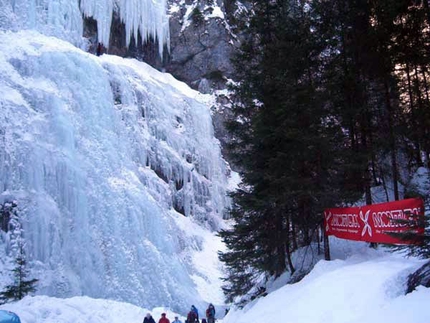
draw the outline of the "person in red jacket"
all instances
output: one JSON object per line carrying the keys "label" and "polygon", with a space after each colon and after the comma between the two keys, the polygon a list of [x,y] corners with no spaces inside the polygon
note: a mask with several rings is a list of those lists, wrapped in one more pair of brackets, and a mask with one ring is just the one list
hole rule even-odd
{"label": "person in red jacket", "polygon": [[199,322],[198,319],[197,315],[195,311],[191,310],[188,314],[186,323],[197,323]]}
{"label": "person in red jacket", "polygon": [[166,317],[166,313],[162,313],[158,323],[170,323],[169,319]]}

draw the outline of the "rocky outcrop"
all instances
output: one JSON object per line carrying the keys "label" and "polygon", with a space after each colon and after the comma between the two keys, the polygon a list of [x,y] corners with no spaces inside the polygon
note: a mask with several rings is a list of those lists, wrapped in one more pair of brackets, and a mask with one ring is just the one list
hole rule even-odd
{"label": "rocky outcrop", "polygon": [[204,92],[214,89],[225,88],[226,78],[234,78],[234,70],[230,59],[239,44],[237,38],[233,33],[226,17],[224,1],[220,0],[216,2],[208,0],[201,1],[190,1],[180,4],[174,2],[170,4],[171,17],[170,21],[171,41],[171,49],[168,62],[166,64],[166,70],[178,78],[184,81],[194,88],[199,89]]}
{"label": "rocky outcrop", "polygon": [[228,79],[235,79],[235,71],[231,60],[240,45],[240,31],[247,24],[247,8],[241,2],[233,0],[188,0],[184,1],[172,0],[170,4],[170,32],[171,36],[170,53],[164,66],[166,70],[177,78],[203,93],[216,93],[216,103],[212,109],[213,123],[216,137],[220,140],[223,155],[230,163],[233,170],[237,170],[229,157],[227,147],[230,136],[225,126],[225,122],[232,119],[231,102],[225,91],[216,91],[226,89]]}

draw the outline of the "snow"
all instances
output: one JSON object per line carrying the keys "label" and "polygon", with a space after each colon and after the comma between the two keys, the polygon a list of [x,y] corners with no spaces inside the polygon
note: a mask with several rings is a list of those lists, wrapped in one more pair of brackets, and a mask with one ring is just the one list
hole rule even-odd
{"label": "snow", "polygon": [[181,7],[185,9],[185,13],[183,17],[182,22],[181,33],[191,25],[192,21],[192,14],[195,9],[197,9],[201,12],[204,17],[206,21],[210,19],[220,19],[224,20],[225,18],[224,14],[220,6],[215,3],[210,5],[206,4],[203,8],[197,0],[190,4],[187,4],[183,1],[177,4],[173,4],[168,11],[172,14],[179,12]]}
{"label": "snow", "polygon": [[[223,9],[219,6],[217,2],[209,4],[205,4],[203,7],[197,0],[191,3],[189,3],[182,1],[178,3],[173,3],[169,9],[169,13],[172,15],[179,12],[183,8],[185,12],[183,16],[181,21],[182,25],[180,33],[183,33],[192,23],[192,15],[194,10],[197,9],[201,12],[205,21],[209,21],[211,19],[216,19],[222,21],[222,25],[227,29],[234,39],[238,38],[233,34],[224,14]],[[204,32],[207,33],[207,30]]]}
{"label": "snow", "polygon": [[77,46],[83,47],[85,43],[83,37],[83,21],[82,16],[91,17],[97,21],[98,41],[108,47],[111,30],[112,16],[114,11],[118,13],[125,26],[127,47],[133,36],[136,40],[140,32],[143,42],[151,38],[158,40],[159,52],[162,57],[164,45],[169,46],[170,40],[168,18],[166,11],[166,0],[0,0],[0,30],[36,29],[47,35],[55,36],[73,43]]}
{"label": "snow", "polygon": [[185,13],[183,17],[183,22],[180,33],[181,32],[182,34],[186,28],[187,29],[191,24],[191,15],[194,9],[197,8],[198,3],[195,3],[191,5],[185,5]]}
{"label": "snow", "polygon": [[205,19],[216,18],[225,19],[224,12],[223,14],[222,8],[217,5],[213,5],[215,6],[206,6],[204,9],[204,11],[212,9],[212,10],[209,14],[205,15]]}
{"label": "snow", "polygon": [[423,196],[426,196],[430,190],[430,173],[428,169],[424,167],[419,167],[413,176],[411,181],[411,185],[414,190]]}
{"label": "snow", "polygon": [[[406,259],[399,255],[391,254],[369,248],[363,249],[361,243],[351,242],[358,247],[353,249],[355,253],[344,260],[337,259],[332,261],[320,260],[311,272],[302,280],[295,284],[283,286],[263,297],[245,306],[243,310],[232,309],[222,322],[226,323],[261,322],[310,323],[403,323],[430,323],[430,313],[424,304],[430,302],[430,289],[422,287],[408,295],[404,295],[406,277],[424,263],[415,259]],[[336,250],[336,245],[333,253],[342,254],[341,249]]]}
{"label": "snow", "polygon": [[[88,322],[95,323],[123,322],[134,323],[132,322],[141,323],[147,313],[151,313],[156,322],[161,317],[161,313],[165,312],[172,321],[176,313],[170,311],[164,308],[155,308],[151,311],[134,305],[110,300],[94,299],[87,297],[75,297],[67,299],[62,299],[44,296],[38,296],[36,297],[27,297],[17,303],[1,306],[0,309],[6,309],[19,315],[22,323],[84,323]],[[179,315],[182,321],[184,323],[184,319]]]}
{"label": "snow", "polygon": [[[208,266],[217,263],[217,254],[212,252],[210,262],[190,261],[196,253],[210,251],[214,242],[200,236],[221,228],[223,213],[230,200],[226,197],[227,175],[226,163],[222,158],[219,143],[214,137],[208,98],[167,74],[160,73],[144,63],[107,55],[97,57],[84,52],[69,43],[31,31],[0,32],[0,97],[0,202],[15,199],[21,215],[32,273],[39,281],[39,294],[61,297],[84,295],[125,301],[147,307],[164,306],[174,309],[188,307],[190,303],[203,307],[208,296],[195,284],[196,277],[208,277]],[[6,239],[0,239],[3,266],[10,266],[3,256],[8,257]],[[219,277],[204,281],[215,290],[219,290]]]}
{"label": "snow", "polygon": [[[217,322],[227,323],[258,322],[309,323],[426,323],[430,322],[430,312],[427,307],[430,300],[430,289],[420,286],[412,293],[404,295],[406,276],[422,265],[424,261],[411,258],[405,258],[399,254],[391,254],[382,249],[378,250],[371,249],[365,243],[345,241],[334,238],[331,241],[333,254],[343,258],[330,261],[320,260],[311,272],[298,283],[287,285],[283,284],[272,290],[267,296],[255,300],[242,309],[232,308],[224,319],[222,307],[217,306]],[[22,323],[80,323],[89,322],[93,323],[140,322],[149,311],[157,322],[161,314],[164,311],[172,321],[176,313],[165,307],[157,307],[149,309],[110,300],[95,299],[87,297],[77,297],[62,299],[44,296],[27,297],[20,301],[0,306],[0,308],[12,311],[20,315]],[[196,259],[203,262],[211,258],[212,248],[217,249],[218,243],[212,240],[207,253],[203,251]],[[212,298],[210,287],[199,281],[200,287],[208,296]],[[186,306],[178,312],[183,323],[190,306]],[[201,232],[201,238],[209,241],[214,238],[212,234]],[[208,279],[217,274],[208,270]],[[200,313],[204,313],[205,307],[198,307]]]}
{"label": "snow", "polygon": [[236,190],[241,182],[241,178],[239,173],[233,171],[232,170],[229,178],[228,185],[227,187],[228,191],[232,191]]}

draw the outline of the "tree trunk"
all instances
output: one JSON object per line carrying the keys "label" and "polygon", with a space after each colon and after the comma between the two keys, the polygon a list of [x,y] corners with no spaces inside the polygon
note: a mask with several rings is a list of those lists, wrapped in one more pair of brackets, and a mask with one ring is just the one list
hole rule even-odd
{"label": "tree trunk", "polygon": [[[289,228],[287,231],[287,237],[285,245],[286,247],[286,257],[291,275],[293,275],[295,271],[292,261],[291,256],[290,244],[289,240],[290,235],[289,232]],[[287,228],[291,227],[290,226],[290,221],[288,216],[287,218]],[[294,228],[294,225],[293,226]]]}
{"label": "tree trunk", "polygon": [[393,110],[390,97],[388,81],[386,78],[384,82],[385,96],[385,102],[388,114],[388,121],[390,140],[391,161],[393,181],[394,198],[397,202],[399,200],[398,179],[397,160],[395,139],[393,127]]}
{"label": "tree trunk", "polygon": [[429,1],[427,0],[423,0],[423,4],[426,12],[427,20],[427,22],[430,26],[430,14]]}
{"label": "tree trunk", "polygon": [[317,242],[317,254],[319,255],[321,254],[321,250],[320,235],[320,231],[319,226],[316,230]]}
{"label": "tree trunk", "polygon": [[420,148],[421,147],[418,134],[417,131],[418,131],[417,127],[418,125],[415,106],[414,105],[413,90],[411,78],[411,73],[409,65],[409,63],[406,63],[406,72],[408,88],[409,103],[411,123],[411,126],[413,133],[412,137],[415,145],[415,153],[414,151],[415,159],[418,165],[422,165],[422,161],[421,157]]}
{"label": "tree trunk", "polygon": [[[427,110],[430,105],[429,92],[429,88],[426,75],[426,68],[427,67],[423,66],[421,68],[421,72],[423,80],[425,92],[425,98],[426,102],[425,103],[425,107],[427,107],[425,110],[425,116],[423,116],[427,121],[427,119],[429,115]],[[429,167],[430,165],[429,157],[430,149],[430,145],[428,140],[429,134],[428,130],[428,126],[425,126],[424,130],[423,131],[423,137],[427,139],[424,140],[424,145],[423,149],[425,153],[425,157],[426,159],[424,162],[427,167]]]}
{"label": "tree trunk", "polygon": [[298,249],[298,245],[297,238],[296,227],[292,220],[291,222],[291,216],[290,219],[290,223],[291,228],[293,249],[292,251],[294,251]]}
{"label": "tree trunk", "polygon": [[286,268],[286,256],[284,244],[289,244],[288,223],[285,227],[284,224],[283,211],[279,209],[276,215],[274,233],[277,235],[276,240],[276,245],[275,250],[276,254],[275,277],[279,277],[282,273],[283,274]]}

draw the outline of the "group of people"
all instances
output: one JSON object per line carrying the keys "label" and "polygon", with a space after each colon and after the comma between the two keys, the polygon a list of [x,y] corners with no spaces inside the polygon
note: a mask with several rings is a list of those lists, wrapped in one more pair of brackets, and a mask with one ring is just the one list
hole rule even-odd
{"label": "group of people", "polygon": [[[206,318],[202,318],[200,322],[199,318],[199,314],[197,309],[193,304],[187,316],[185,323],[215,323],[215,307],[211,304],[210,303],[208,307],[206,310],[205,314]],[[150,313],[148,313],[145,317],[143,321],[143,323],[156,323],[154,319]],[[162,313],[158,323],[170,323],[170,320],[166,317],[166,313]],[[171,322],[174,323],[183,323],[179,320],[178,316],[175,316],[175,320]]]}

